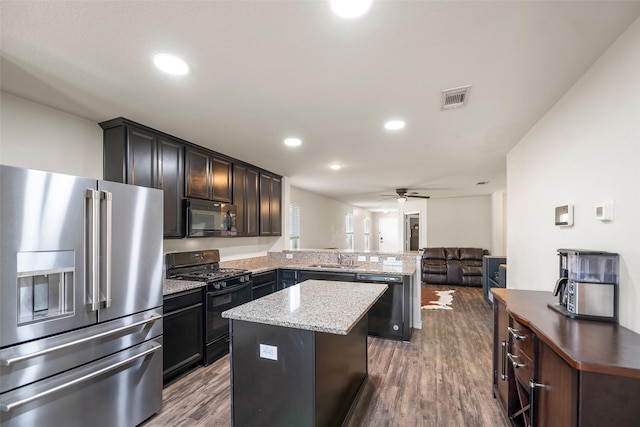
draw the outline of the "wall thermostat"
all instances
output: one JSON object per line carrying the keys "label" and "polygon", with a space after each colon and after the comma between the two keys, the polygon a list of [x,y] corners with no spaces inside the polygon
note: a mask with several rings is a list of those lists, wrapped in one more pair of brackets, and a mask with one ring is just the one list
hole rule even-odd
{"label": "wall thermostat", "polygon": [[555,208],[555,226],[573,226],[573,205],[563,205]]}
{"label": "wall thermostat", "polygon": [[603,221],[611,221],[613,218],[613,201],[606,201],[599,205],[596,205],[595,210],[595,219]]}

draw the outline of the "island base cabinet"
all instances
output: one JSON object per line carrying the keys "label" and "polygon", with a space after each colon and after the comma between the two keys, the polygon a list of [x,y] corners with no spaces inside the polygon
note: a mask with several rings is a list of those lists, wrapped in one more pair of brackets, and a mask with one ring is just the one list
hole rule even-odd
{"label": "island base cabinet", "polygon": [[367,322],[365,315],[354,327],[348,335],[339,335],[235,320],[231,320],[231,377],[232,425],[236,427],[268,426],[335,426],[343,423],[362,385],[367,377]]}

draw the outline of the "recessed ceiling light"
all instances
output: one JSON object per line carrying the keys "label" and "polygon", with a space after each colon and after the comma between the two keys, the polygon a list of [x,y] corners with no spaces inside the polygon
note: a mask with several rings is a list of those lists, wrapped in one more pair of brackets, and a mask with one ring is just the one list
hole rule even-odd
{"label": "recessed ceiling light", "polygon": [[291,147],[295,147],[300,146],[302,142],[300,139],[296,138],[288,138],[284,140],[284,144]]}
{"label": "recessed ceiling light", "polygon": [[184,75],[188,74],[189,70],[189,66],[185,62],[179,58],[175,56],[168,54],[161,53],[154,55],[153,60],[155,65],[161,70],[169,74],[176,75]]}
{"label": "recessed ceiling light", "polygon": [[372,3],[372,0],[331,0],[330,3],[332,10],[338,15],[343,18],[348,19],[353,19],[358,17],[366,13],[369,9]]}
{"label": "recessed ceiling light", "polygon": [[334,163],[330,165],[330,168],[334,170],[338,170],[342,168],[342,164],[338,163]]}
{"label": "recessed ceiling light", "polygon": [[387,130],[398,130],[403,129],[406,125],[404,121],[400,120],[392,120],[387,122],[386,122],[384,126]]}

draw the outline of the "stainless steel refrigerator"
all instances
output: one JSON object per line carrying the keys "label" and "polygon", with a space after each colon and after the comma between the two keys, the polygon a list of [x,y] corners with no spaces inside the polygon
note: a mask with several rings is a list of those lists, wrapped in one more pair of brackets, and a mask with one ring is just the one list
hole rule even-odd
{"label": "stainless steel refrigerator", "polygon": [[162,194],[160,190],[0,165],[0,423],[2,427],[19,426],[135,426],[160,410],[162,403]]}

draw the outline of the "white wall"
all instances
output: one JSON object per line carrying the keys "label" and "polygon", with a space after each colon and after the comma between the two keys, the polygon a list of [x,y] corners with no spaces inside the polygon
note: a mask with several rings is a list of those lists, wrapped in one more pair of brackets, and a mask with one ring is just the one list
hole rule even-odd
{"label": "white wall", "polygon": [[495,256],[506,256],[507,232],[507,196],[506,192],[496,192],[491,194],[492,234],[492,243],[490,249],[491,254]]}
{"label": "white wall", "polygon": [[[640,54],[640,18],[630,27],[576,83],[567,93],[537,124],[507,156],[508,186],[508,288],[552,290],[558,274],[558,263],[556,252],[557,248],[576,248],[613,251],[620,254],[620,324],[640,333],[640,246],[637,241],[640,236]],[[554,206],[574,204],[574,227],[563,228],[554,226]],[[604,201],[614,201],[614,220],[608,224],[594,219],[594,206]]]}
{"label": "white wall", "polygon": [[479,196],[430,199],[428,203],[427,230],[427,247],[466,247],[483,248],[488,250],[492,249],[492,212],[491,195]]}
{"label": "white wall", "polygon": [[[0,163],[9,165],[101,179],[103,175],[103,132],[98,124],[91,121],[0,91]],[[219,248],[223,260],[265,255],[269,251],[276,251],[284,249],[285,234],[288,241],[288,212],[289,186],[287,178],[283,178],[283,237],[175,239],[164,240],[163,252],[169,252]]]}
{"label": "white wall", "polygon": [[[300,249],[346,248],[346,213],[354,215],[354,250],[364,250],[364,217],[371,217],[371,213],[323,196],[291,186],[290,203],[300,205]],[[288,212],[288,204],[282,208]]]}
{"label": "white wall", "polygon": [[0,91],[0,163],[7,165],[87,177],[101,179],[103,168],[103,143],[102,130],[97,123],[17,97],[8,93]]}

